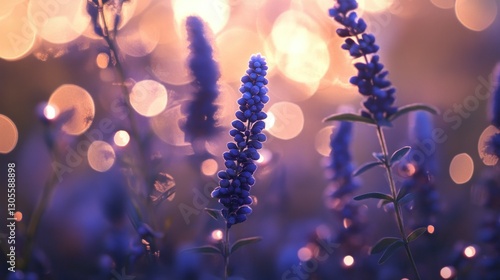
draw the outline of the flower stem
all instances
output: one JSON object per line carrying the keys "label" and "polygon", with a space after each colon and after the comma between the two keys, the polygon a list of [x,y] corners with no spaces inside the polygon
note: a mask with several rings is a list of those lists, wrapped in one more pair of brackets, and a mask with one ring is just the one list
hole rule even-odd
{"label": "flower stem", "polygon": [[230,251],[229,244],[229,229],[226,225],[226,228],[224,238],[225,238],[224,241],[224,264],[224,280],[227,280],[228,276],[228,272],[229,256],[230,254],[229,249]]}
{"label": "flower stem", "polygon": [[[24,259],[22,265],[24,269],[28,269],[35,243],[36,236],[42,217],[45,212],[46,208],[50,201],[54,190],[56,185],[57,174],[53,168],[46,182],[42,191],[42,195],[37,204],[33,212],[33,215],[29,221],[26,234],[26,245],[23,251]],[[46,134],[46,143],[50,154],[51,162],[55,162],[56,157],[56,149],[54,145],[49,143],[49,137],[53,137],[50,134],[49,128],[47,127],[45,132]]]}
{"label": "flower stem", "polygon": [[382,128],[377,124],[377,134],[382,151],[384,158],[384,165],[389,182],[391,193],[394,199],[394,204],[397,224],[399,229],[402,240],[403,240],[405,249],[415,274],[418,280],[421,279],[416,265],[408,243],[404,229],[404,225],[400,205],[396,199],[397,193],[395,184],[389,160],[389,156],[387,147],[385,139]]}
{"label": "flower stem", "polygon": [[[109,48],[112,62],[117,72],[120,86],[127,111],[127,114],[130,126],[131,138],[135,140],[139,153],[139,164],[135,163],[134,169],[139,173],[138,175],[144,179],[146,190],[146,205],[151,208],[151,201],[150,196],[154,188],[154,184],[153,179],[149,174],[147,167],[148,159],[146,156],[146,151],[142,144],[137,124],[135,119],[132,114],[133,112],[130,100],[130,92],[127,86],[125,72],[119,58],[118,47],[117,49],[115,41],[116,29],[112,32],[109,30],[104,13],[104,5],[102,0],[98,0],[98,12],[102,25],[101,27],[103,36]],[[131,200],[133,206],[129,213],[129,217],[136,230],[142,224],[142,216],[138,205]],[[157,249],[153,238],[150,241],[151,251],[155,252]],[[153,213],[152,209],[147,209],[151,215]],[[150,219],[150,223],[154,223],[154,219]]]}
{"label": "flower stem", "polygon": [[[112,36],[107,24],[104,13],[104,6],[101,0],[99,0],[98,11],[102,24],[103,37],[105,40],[110,50],[111,60],[116,70],[118,75],[119,83],[126,106],[128,111],[127,115],[129,120],[132,138],[136,140],[142,162],[138,164],[139,168],[138,168],[143,178],[148,178],[147,173],[144,166],[147,162],[147,160],[144,149],[140,142],[140,138],[137,124],[135,119],[132,115],[132,107],[130,101],[130,93],[126,83],[126,77],[124,69],[119,58],[118,48],[116,47],[115,40],[115,36]],[[149,184],[147,179],[147,190],[148,198],[151,193],[153,188],[153,184]],[[148,203],[151,201],[147,198]]]}

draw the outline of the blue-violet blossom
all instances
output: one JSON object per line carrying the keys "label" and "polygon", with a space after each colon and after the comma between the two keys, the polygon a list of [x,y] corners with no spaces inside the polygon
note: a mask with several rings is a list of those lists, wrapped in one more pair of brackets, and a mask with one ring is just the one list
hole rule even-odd
{"label": "blue-violet blossom", "polygon": [[[500,63],[498,63],[493,73],[493,77],[494,81],[493,83],[493,87],[494,93],[493,91],[492,110],[492,118],[491,123],[498,129],[500,129]],[[500,159],[500,133],[495,133],[490,139],[487,144],[487,153],[494,155]]]}
{"label": "blue-violet blossom", "polygon": [[336,133],[332,133],[330,141],[331,152],[330,153],[330,161],[327,167],[332,173],[332,177],[330,178],[336,186],[336,190],[331,195],[332,198],[341,198],[348,194],[349,194],[356,190],[359,186],[354,180],[352,176],[354,169],[351,159],[349,148],[352,138],[352,123],[348,122],[340,122],[340,125]]}
{"label": "blue-violet blossom", "polygon": [[[436,164],[434,154],[425,151],[420,147],[426,147],[423,149],[428,149],[425,142],[432,138],[432,132],[434,128],[431,117],[427,112],[417,112],[412,115],[409,133],[410,139],[414,139],[414,145],[409,155],[410,163],[414,169],[409,178],[403,181],[402,186],[402,191],[406,193],[412,193],[414,196],[413,202],[405,205],[407,210],[413,209],[414,212],[410,220],[415,228],[428,225],[434,223],[436,217],[439,213],[440,208],[439,199],[439,195],[432,177],[436,171]],[[408,164],[406,161],[404,164]]]}
{"label": "blue-violet blossom", "polygon": [[203,22],[199,17],[191,16],[187,18],[186,25],[188,35],[188,39],[190,43],[189,48],[191,52],[188,64],[192,74],[195,78],[192,84],[195,88],[194,98],[187,106],[187,117],[186,122],[183,128],[186,133],[186,137],[189,141],[201,137],[208,137],[212,136],[217,132],[215,114],[217,111],[217,107],[214,103],[219,94],[217,82],[220,76],[220,72],[217,64],[212,57],[213,50],[205,35]]}
{"label": "blue-violet blossom", "polygon": [[360,94],[368,98],[362,103],[367,110],[361,111],[362,116],[373,120],[379,125],[390,125],[389,117],[397,111],[397,107],[392,106],[395,100],[394,94],[396,90],[391,87],[391,82],[386,79],[388,72],[383,70],[384,66],[379,61],[379,55],[373,55],[370,60],[367,55],[376,53],[379,48],[375,43],[375,35],[364,33],[367,27],[366,23],[362,18],[358,18],[357,14],[353,10],[357,8],[359,4],[354,0],[338,0],[334,7],[329,10],[330,17],[345,27],[337,29],[337,34],[341,37],[353,37],[345,39],[345,43],[342,46],[343,49],[348,50],[351,56],[355,58],[364,57],[365,63],[359,62],[355,64],[358,74],[350,79],[350,83],[357,86]]}
{"label": "blue-violet blossom", "polygon": [[265,77],[268,69],[264,58],[259,55],[251,56],[249,63],[249,68],[241,79],[242,85],[239,90],[243,95],[238,101],[239,109],[235,114],[237,119],[232,122],[233,129],[229,132],[235,141],[227,144],[228,151],[223,154],[225,162],[226,170],[218,172],[218,177],[220,178],[219,185],[212,193],[212,197],[218,198],[220,203],[226,208],[222,210],[222,215],[226,220],[228,229],[235,224],[243,222],[247,219],[246,215],[251,213],[252,209],[248,206],[253,202],[250,196],[250,190],[256,181],[253,175],[257,167],[254,161],[258,160],[260,156],[257,150],[262,148],[262,142],[266,141],[266,136],[262,132],[265,127],[264,119],[268,116],[262,111],[264,104],[269,101],[267,85],[268,81]]}

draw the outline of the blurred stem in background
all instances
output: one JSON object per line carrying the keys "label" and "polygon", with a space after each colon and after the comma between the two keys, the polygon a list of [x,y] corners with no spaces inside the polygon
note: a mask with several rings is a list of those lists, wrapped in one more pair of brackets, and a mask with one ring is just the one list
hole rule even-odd
{"label": "blurred stem in background", "polygon": [[[136,145],[138,153],[138,157],[132,157],[132,161],[129,164],[132,171],[132,176],[136,176],[141,179],[139,181],[146,190],[146,196],[142,201],[145,205],[148,216],[141,215],[141,206],[136,200],[136,196],[129,196],[130,202],[128,215],[134,227],[141,236],[141,238],[146,240],[151,249],[149,253],[150,259],[154,260],[159,256],[157,247],[153,233],[147,224],[144,224],[144,220],[147,216],[147,222],[151,224],[155,227],[154,211],[151,196],[154,190],[156,177],[154,172],[149,172],[149,163],[151,162],[148,157],[133,114],[133,110],[130,101],[130,92],[126,82],[126,77],[124,69],[120,60],[120,56],[115,42],[116,34],[121,15],[121,9],[124,1],[117,1],[118,7],[115,7],[114,22],[113,29],[109,29],[104,10],[104,5],[108,4],[112,5],[116,3],[108,3],[104,0],[89,2],[89,13],[93,19],[95,32],[99,35],[103,37],[110,50],[112,64],[113,64],[118,75],[119,83],[123,96],[123,100],[126,107],[130,127],[131,137],[134,141]],[[133,189],[131,180],[127,180],[129,185],[129,189]],[[97,15],[92,9],[92,7],[97,9]]]}
{"label": "blurred stem in background", "polygon": [[[53,167],[51,168],[51,172],[42,190],[42,194],[33,212],[28,224],[26,235],[26,244],[23,253],[23,259],[20,265],[21,270],[29,271],[29,266],[32,258],[37,232],[42,218],[51,199],[54,190],[57,184],[57,175]],[[54,135],[49,121],[42,115],[41,117],[44,124],[44,139],[50,155],[51,162],[55,162],[58,156]]]}

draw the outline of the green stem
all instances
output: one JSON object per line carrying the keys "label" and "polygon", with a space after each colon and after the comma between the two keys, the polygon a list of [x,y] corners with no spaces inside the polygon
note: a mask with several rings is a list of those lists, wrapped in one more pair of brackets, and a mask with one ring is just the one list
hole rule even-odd
{"label": "green stem", "polygon": [[228,272],[229,256],[230,254],[229,249],[230,251],[229,244],[229,229],[226,225],[226,228],[224,238],[224,247],[223,245],[224,251],[224,278],[222,279],[227,280],[228,278]]}
{"label": "green stem", "polygon": [[397,224],[402,238],[407,255],[411,263],[414,272],[418,280],[421,280],[417,267],[410,249],[409,245],[404,229],[404,224],[402,216],[400,204],[396,200],[397,195],[396,188],[390,164],[389,160],[388,151],[385,139],[382,128],[377,124],[377,134],[382,151],[384,158],[384,165],[389,182],[391,193],[394,198],[394,204]]}
{"label": "green stem", "polygon": [[[37,204],[34,210],[31,218],[28,225],[26,236],[26,245],[23,251],[24,260],[21,264],[22,269],[28,269],[32,254],[39,225],[46,208],[50,201],[54,190],[55,189],[57,176],[53,168],[52,171],[42,190],[42,195]],[[54,146],[47,143],[50,152],[51,162],[55,162],[56,156],[56,151]],[[50,133],[48,130],[46,133]]]}
{"label": "green stem", "polygon": [[[147,167],[148,159],[146,156],[146,152],[142,144],[136,121],[132,114],[133,110],[130,101],[130,94],[129,89],[126,84],[126,77],[124,69],[119,58],[118,48],[116,46],[114,32],[112,37],[107,24],[104,13],[104,5],[102,0],[99,0],[98,11],[102,24],[103,36],[110,50],[111,58],[117,72],[121,90],[127,109],[127,114],[130,125],[131,138],[135,140],[139,154],[139,164],[135,164],[135,168],[138,172],[140,177],[144,178],[146,190],[147,190],[146,203],[149,209],[152,206],[150,196],[154,187],[154,183],[149,175]],[[133,217],[142,220],[139,207],[131,201],[134,205],[131,210],[132,214],[129,214],[129,217],[136,228],[137,229],[141,222],[137,220],[133,220]],[[150,241],[151,250],[153,253],[157,250],[153,237]],[[150,219],[150,223],[154,223],[154,219]],[[151,210],[147,213],[152,214]]]}
{"label": "green stem", "polygon": [[[384,135],[381,127],[377,123],[377,134],[382,151],[384,158],[384,165],[389,182],[391,193],[394,199],[394,204],[398,228],[403,241],[406,252],[410,261],[415,274],[418,280],[421,279],[408,243],[405,233],[404,229],[404,225],[400,205],[396,200],[397,194],[396,188],[389,160],[389,155]],[[367,65],[369,63],[367,55],[363,53],[363,57]],[[359,45],[360,39],[357,34],[355,37]],[[373,84],[373,81],[370,82]]]}
{"label": "green stem", "polygon": [[[103,36],[107,44],[110,49],[111,59],[118,75],[119,83],[124,100],[128,111],[127,115],[129,120],[131,134],[137,145],[142,162],[138,164],[139,168],[139,171],[144,178],[148,178],[146,169],[144,164],[148,163],[145,151],[141,143],[138,128],[136,121],[132,114],[132,107],[130,101],[130,93],[126,83],[126,77],[124,69],[119,58],[118,48],[116,46],[115,41],[115,37],[110,35],[110,32],[105,19],[102,0],[99,0],[98,12],[102,22],[102,26]],[[153,184],[150,184],[149,180],[146,180],[146,183],[148,198],[151,193],[153,188]],[[149,205],[150,200],[146,199]]]}

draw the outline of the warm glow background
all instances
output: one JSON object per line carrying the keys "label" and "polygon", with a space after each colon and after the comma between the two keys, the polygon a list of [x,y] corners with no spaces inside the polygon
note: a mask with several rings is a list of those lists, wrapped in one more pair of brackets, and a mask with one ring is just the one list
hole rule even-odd
{"label": "warm glow background", "polygon": [[[265,109],[268,113],[265,149],[253,193],[257,197],[253,215],[243,226],[235,228],[233,235],[263,235],[267,246],[286,240],[296,242],[298,260],[310,259],[312,252],[307,243],[290,233],[307,226],[313,232],[316,225],[329,220],[322,196],[327,185],[321,161],[330,152],[328,144],[332,124],[323,124],[321,120],[346,104],[358,109],[361,97],[347,79],[355,73],[352,60],[340,47],[342,40],[335,35],[336,24],[328,15],[331,0],[132,0],[125,4],[117,42],[131,92],[131,103],[142,132],[156,138],[153,147],[167,159],[166,171],[176,179],[177,197],[161,207],[161,224],[172,252],[187,242],[199,244],[209,239],[220,240],[223,233],[202,214],[194,216],[187,225],[177,210],[181,203],[192,204],[192,190],[199,182],[212,182],[217,171],[223,168],[222,153],[230,138],[224,130],[217,140],[206,143],[206,150],[214,156],[196,167],[189,159],[194,149],[185,140],[179,125],[185,117],[181,104],[191,95],[190,76],[186,64],[188,53],[184,23],[187,15],[200,15],[211,29],[210,37],[221,72],[219,106],[220,124],[228,127],[237,107],[239,80],[244,73],[250,54],[260,53],[266,57],[270,67],[268,76],[271,101]],[[500,3],[496,0],[368,0],[360,1],[361,13],[368,23],[368,30],[376,35],[382,62],[390,72],[389,78],[397,88],[397,106],[420,101],[439,108],[440,114],[434,117],[434,125],[443,130],[448,140],[435,146],[439,170],[435,177],[443,206],[442,219],[449,219],[445,228],[436,227],[436,234],[451,235],[442,245],[452,247],[452,240],[473,240],[479,212],[473,199],[480,176],[496,161],[484,155],[484,140],[495,131],[489,124],[489,108],[488,97],[490,74],[500,58]],[[3,181],[6,162],[13,160],[18,163],[18,207],[27,219],[50,169],[50,159],[42,140],[43,134],[36,115],[43,102],[51,106],[42,108],[46,117],[72,111],[61,130],[72,136],[61,136],[69,145],[87,137],[82,133],[100,127],[103,118],[112,119],[116,129],[91,143],[84,161],[61,184],[66,188],[87,175],[106,171],[114,166],[116,154],[131,140],[113,103],[121,93],[104,40],[94,34],[85,8],[86,0],[18,0],[0,4],[0,162]],[[374,129],[356,124],[352,150],[355,163],[359,165],[371,159],[371,153],[379,149]],[[393,230],[393,221],[372,203],[367,202],[375,221],[370,228],[373,241]],[[401,118],[386,134],[391,150],[409,143],[407,118]],[[371,171],[362,177],[364,191],[387,191],[381,173]],[[434,269],[445,279],[455,272],[443,262],[437,262]],[[353,256],[347,255],[341,260],[346,267],[357,264]],[[467,247],[466,255],[476,254],[475,247]]]}

